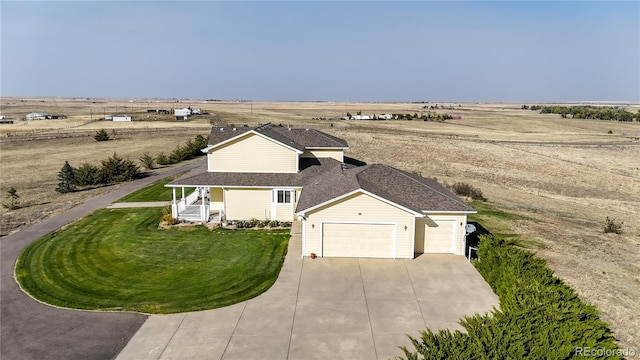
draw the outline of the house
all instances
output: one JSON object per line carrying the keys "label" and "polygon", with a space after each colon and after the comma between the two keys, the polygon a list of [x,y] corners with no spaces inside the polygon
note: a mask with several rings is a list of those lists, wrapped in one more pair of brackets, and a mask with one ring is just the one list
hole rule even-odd
{"label": "house", "polygon": [[184,109],[175,109],[174,114],[176,120],[187,120],[188,118],[192,113],[191,109],[187,108],[182,108]]}
{"label": "house", "polygon": [[110,118],[115,122],[121,122],[132,121],[131,116],[127,115],[114,115]]}
{"label": "house", "polygon": [[[344,156],[348,144],[343,140],[314,129],[288,128],[268,124],[254,128],[212,128],[208,144],[202,151],[207,153],[207,171],[178,179],[166,185],[173,188],[172,214],[176,219],[196,221],[246,220],[252,218],[302,222],[302,256],[345,257],[412,258],[418,253],[447,253],[464,255],[466,248],[465,229],[468,214],[476,212],[450,191],[435,181],[382,164],[367,165]],[[197,188],[185,198],[185,188]]]}

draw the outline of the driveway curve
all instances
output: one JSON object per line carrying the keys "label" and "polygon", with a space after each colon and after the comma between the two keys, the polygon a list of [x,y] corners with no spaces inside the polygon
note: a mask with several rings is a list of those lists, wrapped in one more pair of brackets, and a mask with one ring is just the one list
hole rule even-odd
{"label": "driveway curve", "polygon": [[89,200],[82,204],[0,239],[0,356],[3,360],[54,359],[114,359],[149,316],[143,314],[84,311],[57,308],[37,302],[22,292],[15,281],[13,272],[17,258],[24,248],[41,237],[96,210],[110,205],[113,201],[163,178],[201,166],[204,161],[198,160],[122,186],[117,189]]}

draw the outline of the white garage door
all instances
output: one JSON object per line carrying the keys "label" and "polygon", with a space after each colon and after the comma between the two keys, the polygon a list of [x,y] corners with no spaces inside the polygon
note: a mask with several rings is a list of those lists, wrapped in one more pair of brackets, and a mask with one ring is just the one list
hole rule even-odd
{"label": "white garage door", "polygon": [[454,253],[455,234],[454,233],[456,220],[438,220],[434,223],[432,222],[425,224],[424,235],[424,253]]}
{"label": "white garage door", "polygon": [[395,225],[391,224],[365,224],[343,223],[327,223],[323,225],[323,257],[361,257],[384,258],[393,258],[393,248],[395,233]]}

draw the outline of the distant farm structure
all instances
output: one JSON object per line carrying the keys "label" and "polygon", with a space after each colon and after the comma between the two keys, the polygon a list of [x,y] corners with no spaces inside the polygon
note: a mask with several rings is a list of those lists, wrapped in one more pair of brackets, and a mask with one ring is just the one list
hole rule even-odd
{"label": "distant farm structure", "polygon": [[113,115],[112,117],[112,121],[117,122],[128,122],[132,121],[132,120],[131,116],[127,115]]}

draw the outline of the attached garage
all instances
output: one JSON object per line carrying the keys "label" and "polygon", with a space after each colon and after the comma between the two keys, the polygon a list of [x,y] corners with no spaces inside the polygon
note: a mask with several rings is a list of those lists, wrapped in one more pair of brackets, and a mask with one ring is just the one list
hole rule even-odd
{"label": "attached garage", "polygon": [[303,237],[302,252],[307,257],[312,253],[322,257],[354,257],[377,258],[413,258],[414,228],[416,213],[408,211],[364,191],[358,191],[310,210],[304,214],[302,227]]}
{"label": "attached garage", "polygon": [[322,228],[322,256],[327,257],[360,257],[383,258],[395,258],[395,252],[396,224],[362,223],[323,223]]}
{"label": "attached garage", "polygon": [[416,220],[415,253],[422,253],[445,254],[463,254],[464,248],[464,230],[463,226],[466,225],[466,216],[453,216],[448,217],[440,216],[428,216]]}

